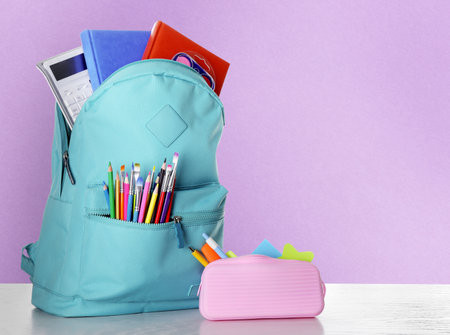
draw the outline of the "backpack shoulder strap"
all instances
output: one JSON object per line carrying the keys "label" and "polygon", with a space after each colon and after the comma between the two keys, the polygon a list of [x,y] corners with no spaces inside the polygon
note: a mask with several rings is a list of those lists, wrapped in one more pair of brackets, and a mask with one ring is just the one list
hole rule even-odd
{"label": "backpack shoulder strap", "polygon": [[[21,269],[27,273],[31,277],[33,277],[34,271],[34,262],[32,258],[33,250],[35,245],[34,243],[30,243],[22,248],[22,250]],[[24,253],[24,250],[26,250],[28,255],[27,257]]]}

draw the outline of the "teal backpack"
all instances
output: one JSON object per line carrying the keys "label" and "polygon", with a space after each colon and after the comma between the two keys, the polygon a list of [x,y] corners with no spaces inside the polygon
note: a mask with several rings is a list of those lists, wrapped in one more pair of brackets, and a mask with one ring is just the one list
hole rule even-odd
{"label": "teal backpack", "polygon": [[[223,104],[198,73],[184,65],[168,60],[145,60],[130,64],[118,70],[105,81],[85,103],[71,132],[67,127],[60,110],[56,108],[55,127],[52,154],[52,183],[44,214],[39,240],[24,247],[22,251],[22,269],[29,274],[33,284],[32,304],[49,313],[61,316],[96,316],[194,308],[198,307],[197,291],[203,267],[191,254],[188,245],[200,250],[204,242],[202,233],[207,233],[221,245],[223,236],[224,207],[227,191],[219,182],[216,159],[216,150],[224,124]],[[141,163],[141,175],[145,176],[154,165],[160,166],[165,157],[170,160],[175,151],[180,153],[172,214],[181,217],[181,221],[158,224],[136,223],[111,219],[102,187],[102,181],[107,179],[107,167],[110,160],[115,172],[124,162],[129,172],[132,161]]]}

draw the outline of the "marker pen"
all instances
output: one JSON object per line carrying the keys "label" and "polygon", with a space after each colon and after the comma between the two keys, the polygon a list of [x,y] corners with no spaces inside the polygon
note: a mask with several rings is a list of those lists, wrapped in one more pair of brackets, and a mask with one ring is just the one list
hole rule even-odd
{"label": "marker pen", "polygon": [[207,244],[222,258],[228,258],[228,257],[222,250],[218,244],[210,237],[205,233],[203,233],[202,236],[204,237]]}
{"label": "marker pen", "polygon": [[202,254],[193,248],[191,247],[189,247],[190,250],[193,256],[205,267],[210,263],[204,258]]}

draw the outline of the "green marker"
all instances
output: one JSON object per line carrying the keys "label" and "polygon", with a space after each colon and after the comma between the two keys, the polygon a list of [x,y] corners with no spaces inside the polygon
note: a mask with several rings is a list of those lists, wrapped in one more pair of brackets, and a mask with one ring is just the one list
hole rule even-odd
{"label": "green marker", "polygon": [[111,218],[115,218],[115,208],[114,193],[114,189],[113,170],[111,164],[111,162],[109,162],[108,171],[108,180],[109,190],[110,210],[110,216]]}

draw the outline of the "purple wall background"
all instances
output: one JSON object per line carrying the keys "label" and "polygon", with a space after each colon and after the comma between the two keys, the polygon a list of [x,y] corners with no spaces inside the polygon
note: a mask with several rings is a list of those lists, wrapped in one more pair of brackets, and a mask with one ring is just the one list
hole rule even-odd
{"label": "purple wall background", "polygon": [[289,241],[301,250],[313,250],[316,254],[315,262],[327,282],[384,283],[450,283],[450,271],[448,254],[450,205],[450,42],[450,4],[446,2],[338,1],[169,1],[78,1],[74,2],[48,1],[14,1],[3,7],[0,16],[2,24],[0,59],[1,79],[0,102],[0,136],[2,191],[0,230],[0,282],[27,282],[27,276],[19,269],[20,247],[38,238],[43,210],[50,185],[50,166],[54,100],[42,76],[35,68],[35,62],[80,45],[79,34],[83,29],[150,29],[154,21],[161,19],[230,62],[231,67],[221,95],[225,107],[227,123],[218,154],[222,182],[229,190],[224,247],[240,254],[251,252],[263,238],[267,238],[278,248]]}

